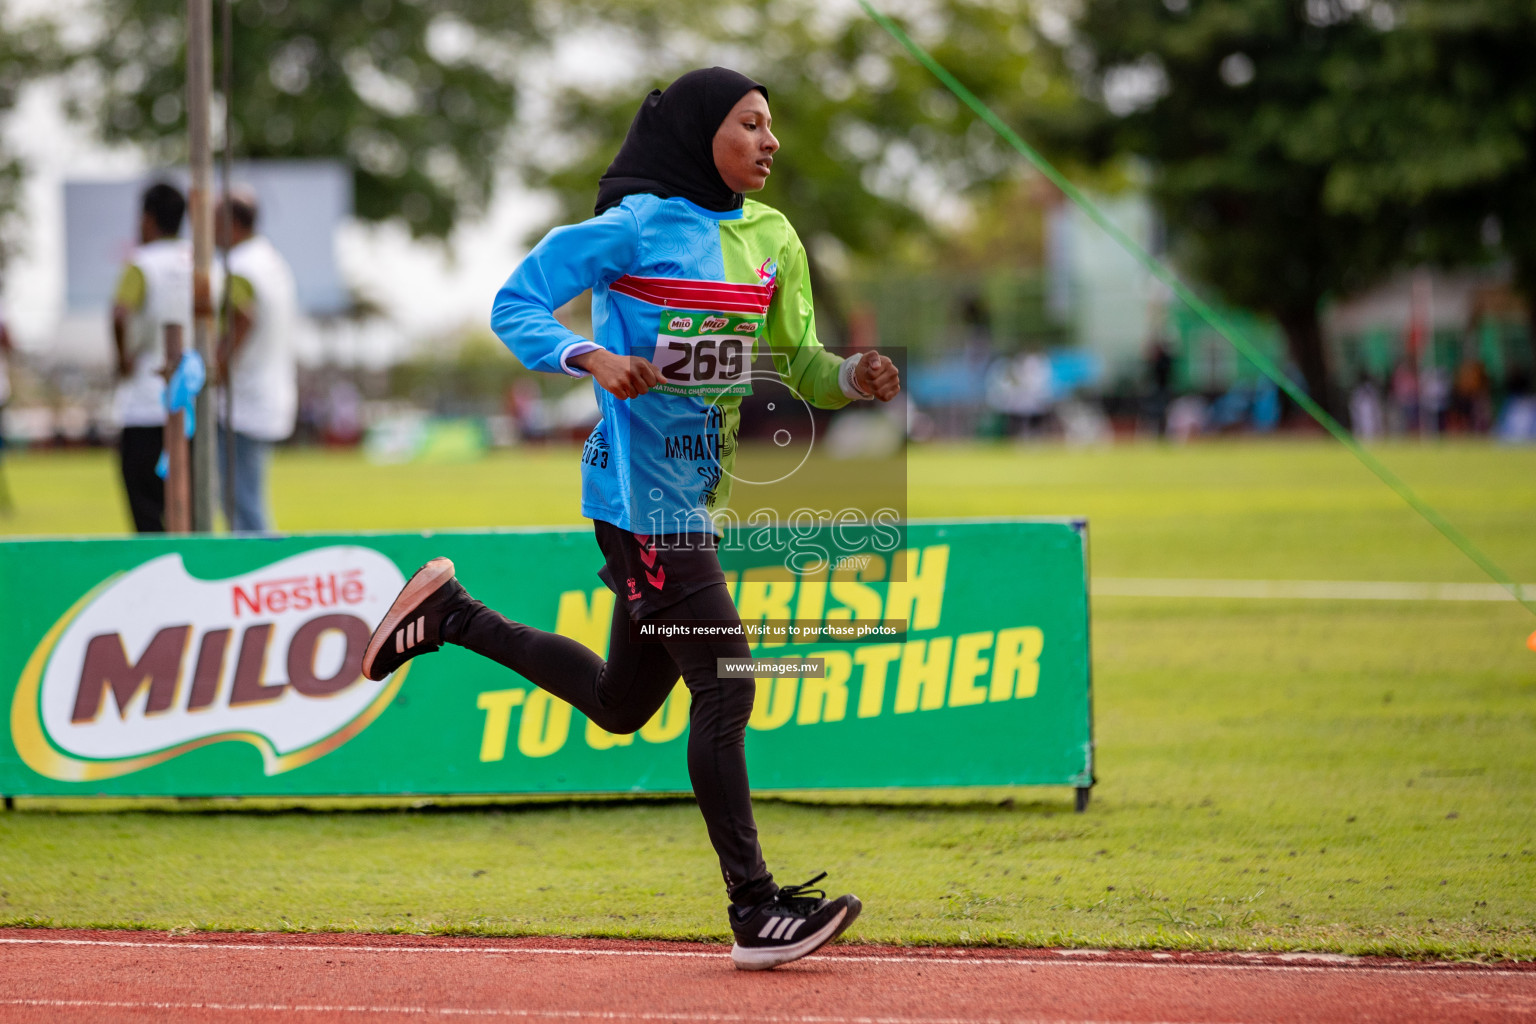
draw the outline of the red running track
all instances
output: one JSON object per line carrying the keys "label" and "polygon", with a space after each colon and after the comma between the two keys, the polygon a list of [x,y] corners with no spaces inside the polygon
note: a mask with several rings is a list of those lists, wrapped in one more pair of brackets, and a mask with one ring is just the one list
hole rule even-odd
{"label": "red running track", "polygon": [[678,943],[360,935],[194,934],[54,930],[0,930],[0,1022],[265,1022],[575,1021],[803,1024],[979,1024],[983,1022],[1247,1022],[1380,1021],[1473,1022],[1536,1021],[1536,965],[1438,964],[1306,954],[1209,954],[1106,951],[905,949],[841,945],[774,972],[750,973],[733,970],[724,946]]}

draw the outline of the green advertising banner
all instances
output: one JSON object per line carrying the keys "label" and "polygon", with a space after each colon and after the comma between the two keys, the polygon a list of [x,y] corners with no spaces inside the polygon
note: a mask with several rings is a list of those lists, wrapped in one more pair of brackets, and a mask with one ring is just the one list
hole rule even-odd
{"label": "green advertising banner", "polygon": [[[0,748],[0,795],[317,795],[648,792],[686,791],[687,691],[680,683],[657,715],[634,735],[610,735],[521,677],[468,651],[447,646],[375,684],[358,672],[368,635],[411,571],[433,556],[449,556],[470,593],[511,618],[568,635],[604,654],[615,597],[595,576],[602,558],[588,528],[565,530],[215,538],[141,538],[0,542],[0,613],[7,625],[0,653],[0,703],[9,713]],[[754,655],[821,659],[823,674],[759,680],[746,743],[753,785],[763,789],[1042,784],[1089,787],[1093,777],[1085,525],[1075,521],[1003,520],[909,523],[891,575],[862,563],[803,578],[722,556],[737,604],[746,622],[905,621],[906,633],[851,642],[763,640]]]}

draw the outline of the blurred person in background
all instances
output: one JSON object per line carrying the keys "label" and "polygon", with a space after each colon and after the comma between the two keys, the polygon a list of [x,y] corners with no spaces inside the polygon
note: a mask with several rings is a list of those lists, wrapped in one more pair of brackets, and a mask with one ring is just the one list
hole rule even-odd
{"label": "blurred person in background", "polygon": [[1395,433],[1409,433],[1418,431],[1419,399],[1417,376],[1410,362],[1402,361],[1394,369],[1390,378],[1390,398],[1388,411],[1389,429]]}
{"label": "blurred person in background", "polygon": [[1508,393],[1497,428],[1498,439],[1507,442],[1536,442],[1536,389],[1532,385],[1532,375],[1524,370],[1516,370],[1510,374],[1507,387]]}
{"label": "blurred person in background", "polygon": [[363,396],[355,383],[346,377],[337,377],[327,385],[323,398],[322,423],[322,438],[326,445],[337,447],[353,447],[361,441],[364,429],[363,414]]}
{"label": "blurred person in background", "polygon": [[1262,377],[1255,382],[1253,402],[1251,412],[1251,424],[1256,433],[1270,433],[1277,429],[1281,422],[1282,411],[1279,387],[1267,377]]}
{"label": "blurred person in background", "polygon": [[991,315],[983,298],[979,295],[974,294],[965,298],[960,308],[960,319],[962,326],[960,345],[963,357],[972,368],[980,372],[993,357],[994,343]]}
{"label": "blurred person in background", "polygon": [[1375,380],[1368,374],[1362,373],[1349,397],[1350,423],[1352,431],[1357,438],[1372,439],[1380,437],[1384,430],[1384,415],[1379,392]]}
{"label": "blurred person in background", "polygon": [[1209,421],[1209,404],[1205,398],[1197,394],[1186,394],[1174,399],[1169,405],[1166,416],[1166,437],[1177,442],[1187,442],[1205,431]]}
{"label": "blurred person in background", "polygon": [[1451,382],[1449,374],[1439,366],[1431,365],[1424,369],[1420,377],[1420,395],[1422,428],[1425,432],[1436,434],[1443,432],[1451,394]]}
{"label": "blurred person in background", "polygon": [[191,324],[192,307],[192,254],[190,241],[178,238],[186,208],[185,196],[171,184],[156,183],[143,193],[139,228],[140,245],[134,249],[119,279],[111,314],[118,383],[113,406],[121,430],[119,446],[121,472],[133,525],[138,533],[164,532],[165,485],[156,472],[162,451],[166,411],[162,400],[167,376],[164,328],[167,323]]}
{"label": "blurred person in background", "polygon": [[1166,436],[1168,406],[1172,399],[1172,386],[1174,367],[1174,358],[1169,346],[1163,338],[1156,337],[1147,351],[1145,362],[1151,391],[1149,395],[1145,411],[1145,419],[1152,424],[1157,437]]}
{"label": "blurred person in background", "polygon": [[[219,353],[219,377],[229,390],[228,401],[220,403],[219,454],[221,477],[233,483],[224,492],[226,503],[232,491],[233,507],[225,507],[225,516],[233,532],[267,532],[274,528],[269,508],[267,480],[271,446],[290,437],[295,429],[298,400],[293,340],[297,310],[296,287],[289,265],[265,236],[256,233],[259,211],[256,195],[247,189],[234,189],[221,203],[215,223],[220,245],[229,247],[229,317]],[[228,462],[233,447],[233,466]]]}
{"label": "blurred person in background", "polygon": [[1454,414],[1459,429],[1481,434],[1486,433],[1492,428],[1493,414],[1492,385],[1486,365],[1477,357],[1469,355],[1458,367],[1454,379],[1452,401]]}
{"label": "blurred person in background", "polygon": [[1008,435],[1023,438],[1032,437],[1045,431],[1055,404],[1053,378],[1050,360],[1040,352],[1027,352],[999,362],[985,384],[988,406],[1005,416]]}

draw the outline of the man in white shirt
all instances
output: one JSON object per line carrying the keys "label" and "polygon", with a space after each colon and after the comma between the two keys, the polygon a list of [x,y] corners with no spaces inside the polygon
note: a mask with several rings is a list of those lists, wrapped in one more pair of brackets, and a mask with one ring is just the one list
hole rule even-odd
{"label": "man in white shirt", "polygon": [[[232,530],[239,532],[265,532],[273,529],[267,492],[267,469],[272,445],[292,435],[297,412],[297,391],[293,341],[297,311],[296,289],[291,269],[269,240],[256,232],[259,211],[255,194],[236,188],[222,203],[215,221],[221,237],[228,226],[229,265],[230,281],[230,315],[220,353],[220,375],[229,389],[228,413],[221,401],[219,453],[222,477],[233,482],[233,508],[224,509]],[[228,465],[229,432],[233,434],[234,463]]]}
{"label": "man in white shirt", "polygon": [[164,483],[155,472],[163,446],[165,367],[164,327],[168,323],[191,324],[192,261],[190,241],[178,238],[186,207],[185,197],[173,186],[159,182],[145,191],[141,208],[140,245],[134,250],[120,279],[112,308],[112,329],[116,352],[118,384],[113,405],[122,430],[119,444],[121,471],[131,516],[137,532],[164,532]]}

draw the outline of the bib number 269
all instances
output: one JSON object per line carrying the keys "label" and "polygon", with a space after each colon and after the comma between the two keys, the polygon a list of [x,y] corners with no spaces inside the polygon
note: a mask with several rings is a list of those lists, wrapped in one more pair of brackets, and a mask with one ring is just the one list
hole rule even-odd
{"label": "bib number 269", "polygon": [[668,337],[662,340],[656,361],[663,375],[669,382],[702,384],[727,383],[739,380],[745,369],[745,347],[743,339],[707,337],[688,339]]}

